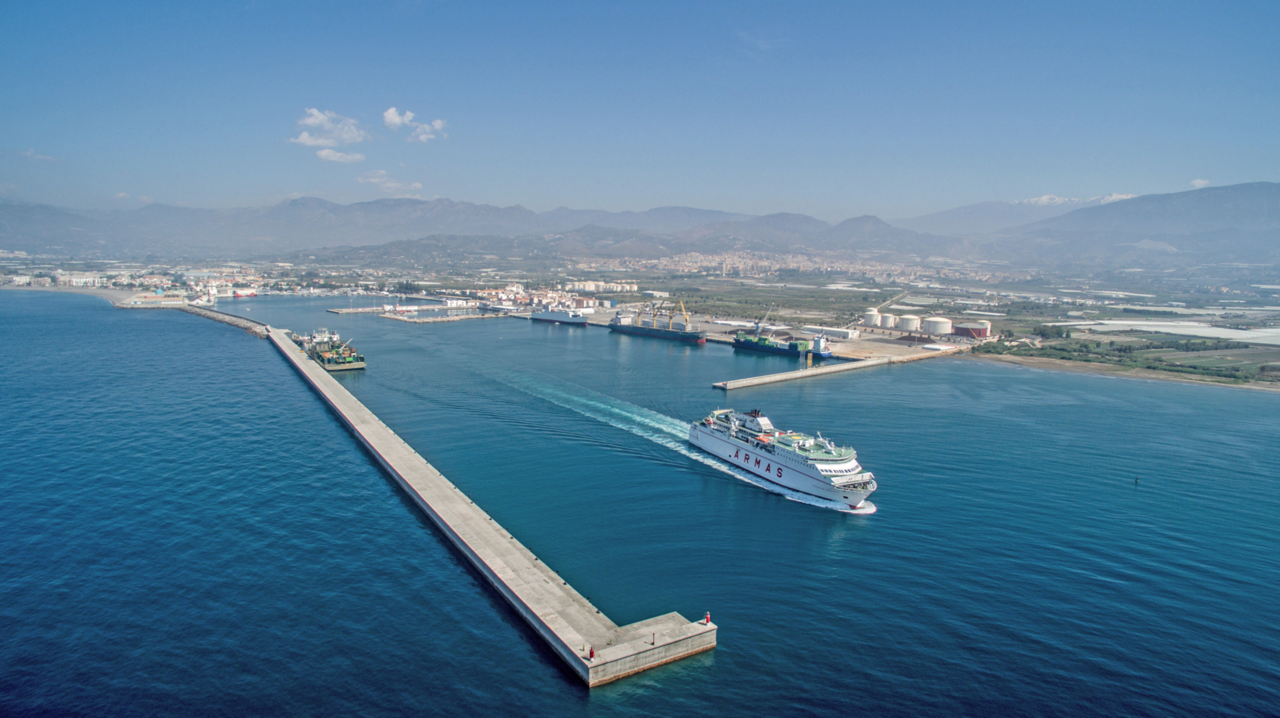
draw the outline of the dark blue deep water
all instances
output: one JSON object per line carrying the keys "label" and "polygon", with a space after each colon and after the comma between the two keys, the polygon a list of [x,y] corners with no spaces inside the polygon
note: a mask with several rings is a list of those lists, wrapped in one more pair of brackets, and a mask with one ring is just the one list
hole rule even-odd
{"label": "dark blue deep water", "polygon": [[[1267,715],[1280,710],[1280,394],[1038,371],[965,360],[939,360],[722,394],[710,382],[789,368],[788,360],[507,319],[424,326],[322,312],[347,300],[259,299],[222,307],[292,329],[337,328],[370,357],[370,370],[341,380],[380,417],[618,623],[676,610],[691,618],[709,610],[720,628],[717,650],[588,693],[378,471],[269,344],[231,327],[174,311],[116,311],[99,298],[0,291],[7,374],[0,427],[0,715],[164,716],[637,715]],[[779,426],[814,431],[853,446],[880,481],[875,516],[842,515],[770,494],[682,452],[680,424],[725,405],[763,409]]]}

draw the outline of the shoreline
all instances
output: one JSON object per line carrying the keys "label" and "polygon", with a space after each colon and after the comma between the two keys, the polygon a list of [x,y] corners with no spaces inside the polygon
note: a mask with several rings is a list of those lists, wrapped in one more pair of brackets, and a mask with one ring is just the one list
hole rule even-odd
{"label": "shoreline", "polygon": [[1177,382],[1179,383],[1280,393],[1280,385],[1271,386],[1255,382],[1235,384],[1177,375],[1169,372],[1135,368],[1122,368],[1107,364],[1056,359],[1040,357],[1024,357],[990,354],[975,354],[969,351],[963,358],[979,361],[985,361],[1016,365],[1036,369],[1101,375],[1122,378]]}
{"label": "shoreline", "polygon": [[23,291],[35,291],[69,293],[96,296],[107,300],[115,305],[146,290],[140,290],[136,291],[98,287],[71,287],[51,286],[47,287],[35,286],[0,285],[0,290]]}

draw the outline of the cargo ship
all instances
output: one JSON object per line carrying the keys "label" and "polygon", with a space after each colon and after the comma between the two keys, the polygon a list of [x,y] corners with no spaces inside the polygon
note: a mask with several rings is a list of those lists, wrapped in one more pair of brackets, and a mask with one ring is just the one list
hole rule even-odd
{"label": "cargo ship", "polygon": [[668,339],[699,344],[706,344],[706,332],[694,330],[691,320],[681,301],[680,310],[684,320],[683,325],[675,325],[675,312],[665,313],[666,327],[660,326],[664,316],[655,307],[651,312],[651,316],[646,320],[643,310],[635,315],[619,311],[609,322],[610,330],[618,333]]}
{"label": "cargo ship", "polygon": [[737,332],[733,345],[737,349],[741,349],[800,357],[807,357],[811,361],[813,357],[828,358],[832,357],[829,340],[821,333],[811,340],[795,339],[781,339],[771,336],[762,336],[762,330],[773,308],[771,304],[763,319],[755,323],[755,332],[751,334],[741,331]]}
{"label": "cargo ship", "polygon": [[322,328],[309,335],[294,334],[293,339],[308,355],[314,361],[327,371],[332,372],[362,369],[366,368],[365,358],[349,345],[350,341],[343,343],[338,333]]}
{"label": "cargo ship", "polygon": [[819,335],[810,340],[797,339],[783,340],[768,336],[751,335],[740,331],[736,336],[733,344],[735,348],[800,357],[811,356],[823,358],[828,358],[832,356],[828,339],[823,335]]}
{"label": "cargo ship", "polygon": [[776,486],[847,506],[839,510],[860,513],[874,513],[875,505],[865,499],[878,488],[873,474],[861,467],[852,448],[837,446],[819,433],[816,437],[801,433],[777,430],[759,410],[743,413],[724,408],[691,425],[688,438],[691,444],[728,463],[766,480],[765,488]]}
{"label": "cargo ship", "polygon": [[545,322],[572,325],[579,325],[584,326],[588,323],[586,317],[582,312],[565,308],[553,308],[543,310],[534,312],[530,315],[530,320]]}

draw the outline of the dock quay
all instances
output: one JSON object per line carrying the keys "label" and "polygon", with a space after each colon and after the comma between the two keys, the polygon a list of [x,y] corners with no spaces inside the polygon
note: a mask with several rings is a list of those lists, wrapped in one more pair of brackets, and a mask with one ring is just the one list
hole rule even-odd
{"label": "dock quay", "polygon": [[409,317],[394,313],[385,313],[378,316],[382,318],[421,324],[452,322],[477,319],[482,319],[497,318],[507,316],[506,314],[478,314],[423,318]]}
{"label": "dock quay", "polygon": [[910,362],[941,356],[954,355],[965,350],[961,347],[949,347],[905,356],[881,357],[844,362],[837,364],[803,369],[748,378],[713,383],[712,387],[727,391],[736,389],[807,378],[873,367]]}
{"label": "dock quay", "polygon": [[326,310],[327,312],[337,314],[381,313],[386,311],[383,307],[379,306],[380,307],[364,307],[348,308],[344,309],[340,308],[331,308]]}
{"label": "dock quay", "polygon": [[717,626],[709,620],[690,621],[674,612],[629,625],[618,627],[457,488],[291,341],[284,329],[268,328],[269,339],[365,449],[450,542],[580,679],[591,688],[716,647]]}
{"label": "dock quay", "polygon": [[[326,309],[327,312],[341,315],[346,314],[360,314],[371,313],[375,314],[392,313],[395,312],[388,312],[387,305],[373,307],[333,308]],[[451,309],[459,309],[459,307],[451,307],[440,304],[424,304],[420,305],[397,305],[401,311],[406,311],[410,308],[414,311],[439,311]]]}

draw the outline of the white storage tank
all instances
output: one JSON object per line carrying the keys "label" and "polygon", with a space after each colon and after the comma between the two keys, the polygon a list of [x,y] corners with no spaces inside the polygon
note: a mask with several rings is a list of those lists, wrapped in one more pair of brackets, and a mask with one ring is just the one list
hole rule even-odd
{"label": "white storage tank", "polygon": [[920,331],[921,322],[920,317],[915,315],[902,315],[898,320],[898,328],[904,331]]}
{"label": "white storage tank", "polygon": [[887,328],[896,328],[898,321],[897,315],[885,314],[881,316],[880,326]]}
{"label": "white storage tank", "polygon": [[928,317],[923,320],[922,327],[924,332],[931,335],[947,335],[952,333],[952,320],[942,317]]}
{"label": "white storage tank", "polygon": [[869,308],[864,314],[864,325],[873,327],[880,325],[880,315],[877,308]]}

